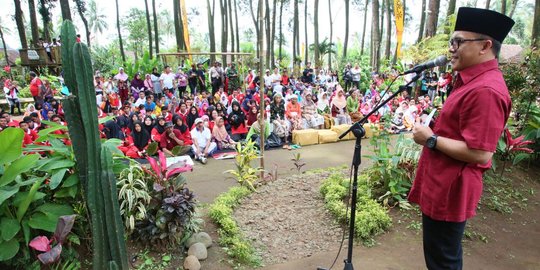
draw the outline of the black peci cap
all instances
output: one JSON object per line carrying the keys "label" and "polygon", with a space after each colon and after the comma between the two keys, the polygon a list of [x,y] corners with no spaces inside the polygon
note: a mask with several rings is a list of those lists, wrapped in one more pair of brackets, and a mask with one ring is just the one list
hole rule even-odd
{"label": "black peci cap", "polygon": [[487,35],[502,43],[505,38],[508,34],[515,23],[512,19],[505,15],[491,10],[466,7],[460,7],[458,11],[455,27],[454,31],[467,31]]}

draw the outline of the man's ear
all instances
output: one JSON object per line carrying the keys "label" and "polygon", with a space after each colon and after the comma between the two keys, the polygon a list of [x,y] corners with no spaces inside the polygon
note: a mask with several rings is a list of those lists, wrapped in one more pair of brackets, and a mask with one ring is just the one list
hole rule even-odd
{"label": "man's ear", "polygon": [[488,39],[487,39],[483,46],[483,47],[480,53],[483,54],[485,54],[492,51],[493,43],[493,41]]}

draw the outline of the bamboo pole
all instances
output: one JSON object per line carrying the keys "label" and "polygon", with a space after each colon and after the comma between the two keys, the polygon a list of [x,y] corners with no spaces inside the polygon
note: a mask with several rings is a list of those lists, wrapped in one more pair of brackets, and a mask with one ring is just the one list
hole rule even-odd
{"label": "bamboo pole", "polygon": [[265,123],[264,116],[266,112],[265,107],[265,98],[264,100],[265,88],[263,75],[264,73],[264,56],[266,52],[264,45],[264,6],[264,0],[258,0],[259,14],[258,18],[259,22],[259,32],[258,41],[260,48],[260,53],[258,57],[259,61],[259,79],[260,85],[259,89],[260,103],[260,114],[259,118],[260,130],[260,166],[262,169],[260,175],[260,182],[264,181],[264,152],[265,130]]}

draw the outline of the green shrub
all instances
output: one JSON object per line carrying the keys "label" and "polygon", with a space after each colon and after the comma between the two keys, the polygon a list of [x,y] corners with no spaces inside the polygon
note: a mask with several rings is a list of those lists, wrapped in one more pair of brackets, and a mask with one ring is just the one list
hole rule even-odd
{"label": "green shrub", "polygon": [[[386,209],[370,197],[370,190],[368,180],[369,178],[367,174],[360,174],[359,179],[357,206],[355,224],[355,236],[365,244],[369,246],[373,244],[373,237],[386,231],[391,225],[391,219],[388,214]],[[341,173],[337,172],[332,174],[324,180],[320,188],[320,192],[324,196],[325,204],[325,208],[340,222],[346,222],[349,220],[350,210],[347,214],[347,208],[344,201],[349,200],[348,195],[348,190],[349,180]]]}
{"label": "green shrub", "polygon": [[218,232],[220,239],[220,245],[224,246],[224,249],[230,257],[238,263],[245,264],[254,267],[261,266],[261,258],[256,255],[256,250],[252,247],[251,242],[247,240],[242,236],[241,231],[236,222],[232,216],[234,208],[239,204],[241,200],[251,194],[252,192],[248,187],[242,186],[230,188],[227,192],[217,197],[213,204],[210,206],[209,215],[213,222],[219,226]]}

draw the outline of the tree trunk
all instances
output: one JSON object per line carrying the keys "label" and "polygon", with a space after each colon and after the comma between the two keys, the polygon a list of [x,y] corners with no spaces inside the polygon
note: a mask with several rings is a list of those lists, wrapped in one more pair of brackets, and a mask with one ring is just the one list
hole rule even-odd
{"label": "tree trunk", "polygon": [[[231,49],[230,51],[233,52],[235,51],[235,37],[233,21],[232,4],[231,0],[226,0],[228,1],[227,4],[228,15],[230,30]],[[234,62],[234,55],[231,55],[231,61]]]}
{"label": "tree trunk", "polygon": [[385,22],[385,13],[386,0],[380,0],[379,6],[380,10],[380,21],[379,25],[380,29],[379,36],[379,41],[382,41],[383,33]]}
{"label": "tree trunk", "polygon": [[491,0],[486,0],[486,2],[485,9],[489,9],[490,8]]}
{"label": "tree trunk", "polygon": [[[259,23],[256,27],[261,35],[258,35],[258,46],[260,49],[260,54],[259,63],[258,67],[260,75],[260,89],[265,89],[264,80],[262,77],[264,73],[264,59],[260,59],[264,56],[264,48],[263,50],[264,42],[264,35],[263,37],[264,29],[264,0],[258,0],[258,23]],[[264,140],[260,140],[260,166],[262,169],[260,176],[260,180],[264,181]],[[260,123],[264,123],[264,114],[260,112],[259,119]],[[260,124],[260,134],[264,134],[265,124]],[[264,98],[259,99],[261,102],[260,107],[262,108],[261,111],[265,108],[264,102]]]}
{"label": "tree trunk", "polygon": [[367,10],[369,1],[367,0],[365,0],[364,12],[363,29],[362,33],[361,50],[361,55],[365,54],[364,53],[365,36],[366,32],[367,24]]}
{"label": "tree trunk", "polygon": [[34,0],[28,0],[29,11],[31,27],[32,39],[31,44],[36,48],[38,47],[39,35],[39,31],[35,6],[35,4]]}
{"label": "tree trunk", "polygon": [[271,51],[271,45],[273,38],[271,35],[271,30],[270,13],[270,9],[269,0],[265,0],[265,22],[266,42],[266,51],[265,66],[268,68],[272,68],[270,64],[271,56],[272,52]]}
{"label": "tree trunk", "polygon": [[540,0],[536,0],[535,3],[535,7],[532,31],[531,42],[531,47],[534,48],[534,47],[539,48],[540,46]]}
{"label": "tree trunk", "polygon": [[[4,37],[3,32],[1,26],[0,29],[0,38],[2,42],[3,46],[5,60],[6,62],[6,66],[10,66],[9,57],[6,43]],[[10,76],[11,78],[11,74],[10,72]]]}
{"label": "tree trunk", "polygon": [[372,0],[372,20],[371,37],[372,35],[371,44],[371,65],[374,70],[377,71],[379,70],[380,46],[380,42],[379,37],[380,32],[379,25],[379,0]]}
{"label": "tree trunk", "polygon": [[509,11],[508,17],[512,18],[514,14],[516,7],[518,4],[518,0],[512,0],[512,6],[510,12]]}
{"label": "tree trunk", "polygon": [[329,42],[330,50],[328,54],[328,66],[329,72],[332,68],[332,62],[331,64],[332,55],[331,51],[332,47],[333,33],[333,24],[331,6],[331,2],[332,1],[328,0],[329,13],[330,29],[330,35]]}
{"label": "tree trunk", "polygon": [[[346,59],[347,55],[348,42],[349,30],[349,0],[345,0],[345,35],[343,47],[343,59]],[[367,3],[368,0],[363,0]],[[365,26],[364,24],[364,28],[365,30]]]}
{"label": "tree trunk", "polygon": [[60,4],[62,19],[65,20],[72,20],[69,3],[69,0],[60,0]]}
{"label": "tree trunk", "polygon": [[501,12],[502,14],[506,14],[507,9],[507,5],[506,0],[501,0]]}
{"label": "tree trunk", "polygon": [[28,44],[27,42],[26,35],[23,18],[23,14],[22,12],[20,0],[14,0],[15,8],[15,19],[19,36],[20,42],[21,42],[21,46],[23,49],[28,48]]}
{"label": "tree trunk", "polygon": [[[272,19],[272,24],[271,37],[272,37],[270,42],[271,48],[270,47],[271,57],[271,67],[275,67],[276,66],[275,63],[276,63],[275,58],[275,43],[276,37],[275,39],[276,29],[276,16],[277,2],[278,0],[273,0]],[[284,0],[279,0],[281,2]],[[281,13],[280,16],[281,18]]]}
{"label": "tree trunk", "polygon": [[258,23],[259,19],[259,9],[260,7],[258,5],[257,13],[257,17],[255,17],[255,15],[253,11],[253,2],[255,1],[249,1],[251,17],[255,26],[257,39],[256,45],[257,43],[256,49],[257,57],[260,61],[262,59],[261,54],[261,50],[259,42],[258,42],[260,38],[261,33],[260,32],[260,28]]}
{"label": "tree trunk", "polygon": [[307,12],[308,0],[305,0],[304,7],[304,16],[305,34],[305,41],[304,52],[305,50],[304,57],[304,63],[305,65],[308,61],[309,63],[308,41],[307,22],[307,18],[308,14]]}
{"label": "tree trunk", "polygon": [[[220,0],[221,20],[222,24],[221,45],[221,51],[223,52],[227,52],[228,34],[228,29],[227,4],[227,0]],[[222,54],[222,61],[225,66],[226,63],[226,56]]]}
{"label": "tree trunk", "polygon": [[[214,24],[215,4],[215,0],[213,0],[212,7],[211,9],[210,4],[210,0],[206,0],[207,4],[207,15],[209,31],[210,51],[210,52],[214,53],[216,51],[215,36]],[[214,54],[210,55],[210,60],[212,64],[216,61],[216,57]]]}
{"label": "tree trunk", "polygon": [[391,6],[393,2],[390,0],[386,0],[386,14],[387,12],[386,19],[386,37],[385,52],[385,56],[387,60],[389,60],[391,55],[391,39],[392,33],[391,28],[392,30],[392,23],[391,25],[392,19],[391,10],[392,10]]}
{"label": "tree trunk", "polygon": [[421,15],[420,23],[419,28],[419,33],[417,41],[417,43],[421,42],[424,36],[424,31],[426,16],[426,0],[422,0]]}
{"label": "tree trunk", "polygon": [[82,21],[84,25],[85,29],[86,37],[87,41],[87,45],[90,49],[91,45],[90,36],[90,31],[88,21],[85,16],[84,11],[84,7],[85,3],[86,2],[82,1],[78,3],[77,4],[77,10]]}
{"label": "tree trunk", "polygon": [[116,0],[116,9],[117,25],[117,29],[119,41],[120,50],[123,63],[127,62],[126,61],[125,52],[124,50],[122,37],[121,33],[120,22],[119,7],[118,0]]}
{"label": "tree trunk", "polygon": [[[456,4],[456,0],[449,0],[448,5],[447,13],[446,18],[447,21],[449,17],[455,13]],[[446,34],[450,34],[451,29],[449,28],[451,27],[445,27],[444,32]],[[488,2],[491,0],[487,0]]]}
{"label": "tree trunk", "polygon": [[152,30],[150,18],[150,12],[148,6],[148,0],[144,0],[145,3],[147,28],[149,43],[149,56],[151,60],[153,57],[153,45],[152,34]]}
{"label": "tree trunk", "polygon": [[237,0],[234,0],[234,5],[235,23],[236,41],[236,52],[240,52],[240,42],[239,35],[240,37],[239,27],[237,10],[238,10]]}
{"label": "tree trunk", "polygon": [[430,11],[429,15],[427,19],[426,30],[426,37],[432,37],[436,35],[438,19],[439,14],[440,0],[430,0],[429,3],[429,11]]}
{"label": "tree trunk", "polygon": [[294,0],[293,13],[293,45],[293,70],[296,65],[296,58],[298,57],[297,44],[298,40],[297,38],[299,34],[298,27],[298,0]]}
{"label": "tree trunk", "polygon": [[51,42],[50,33],[50,26],[49,28],[50,22],[50,17],[51,15],[49,11],[45,0],[40,0],[39,3],[40,6],[39,11],[40,14],[42,19],[43,26],[42,31],[43,29],[43,37],[46,42]]}
{"label": "tree trunk", "polygon": [[[283,5],[284,0],[281,0],[280,2],[280,6],[279,25],[279,46],[278,59],[280,62],[281,63],[282,58],[282,54],[283,38],[282,23]],[[295,37],[293,33],[293,35],[293,45],[294,43],[294,39]],[[293,51],[294,49],[294,44],[293,46]],[[293,57],[293,62],[294,60],[294,55]],[[295,30],[292,31],[295,32]],[[295,54],[294,51],[293,54]]]}
{"label": "tree trunk", "polygon": [[177,51],[184,50],[185,50],[185,42],[183,36],[183,25],[182,21],[180,4],[179,0],[172,0],[174,1],[173,8],[174,25],[175,31],[176,43],[177,47]]}
{"label": "tree trunk", "polygon": [[156,7],[155,0],[152,0],[153,17],[154,29],[154,38],[155,44],[156,56],[159,52],[159,40],[158,23],[156,11]]}
{"label": "tree trunk", "polygon": [[320,61],[319,41],[318,34],[318,12],[319,0],[315,0],[314,3],[314,55],[315,69],[319,69],[321,64]]}

